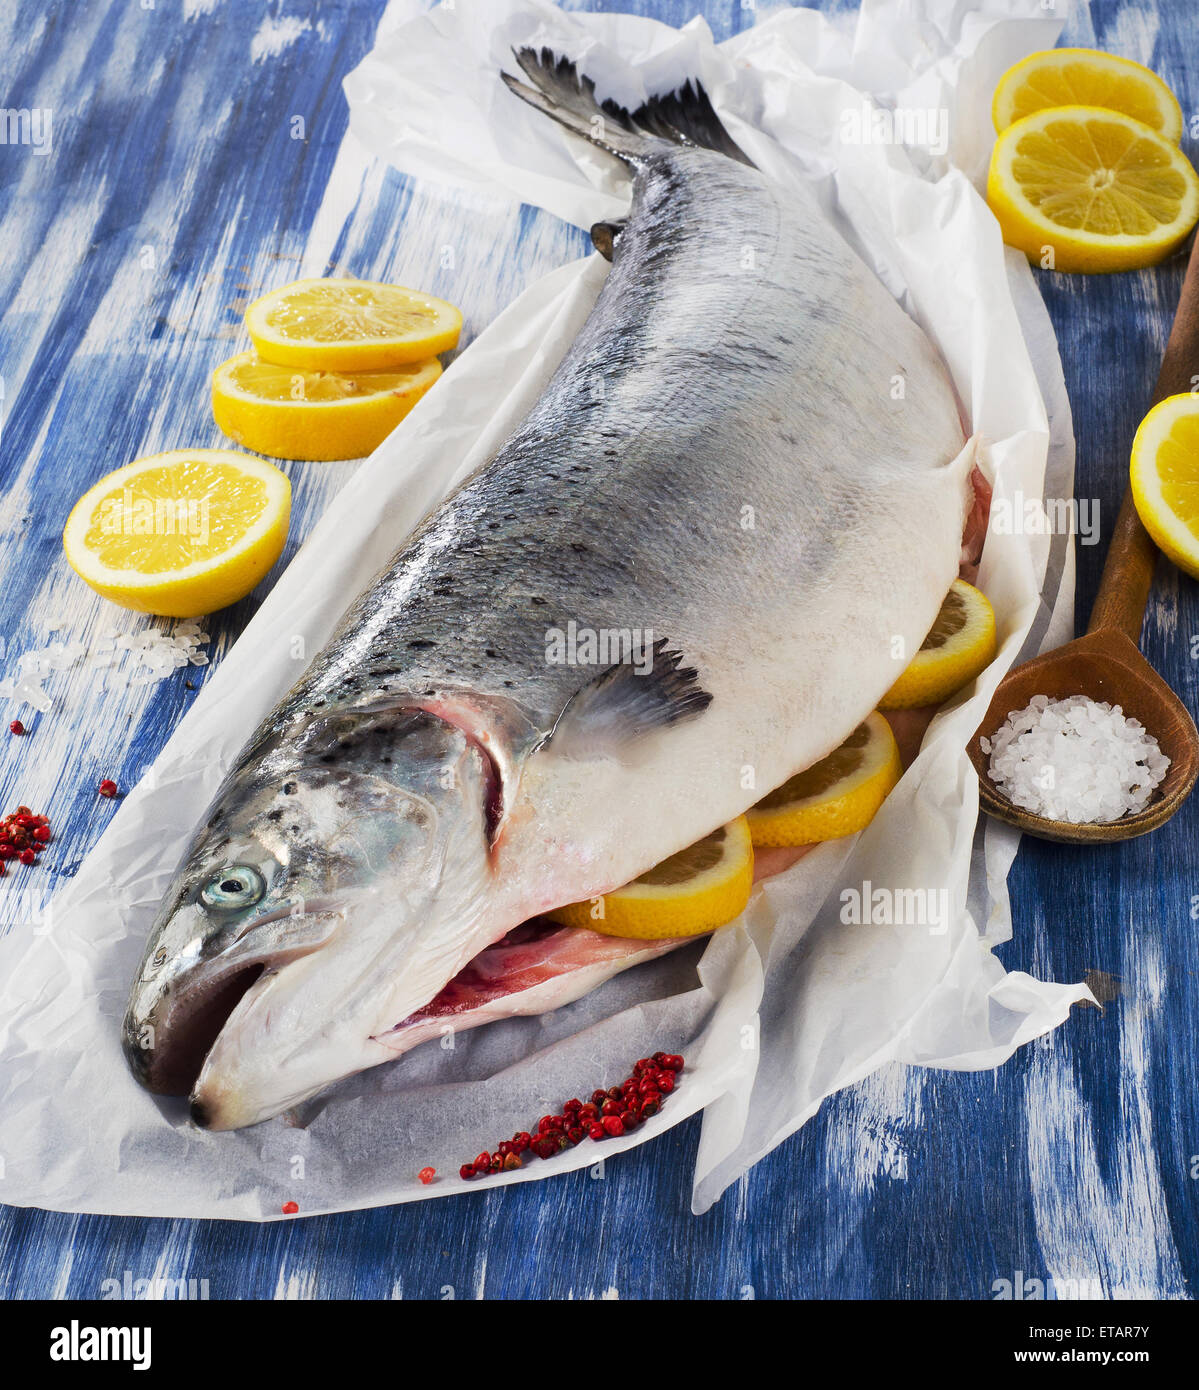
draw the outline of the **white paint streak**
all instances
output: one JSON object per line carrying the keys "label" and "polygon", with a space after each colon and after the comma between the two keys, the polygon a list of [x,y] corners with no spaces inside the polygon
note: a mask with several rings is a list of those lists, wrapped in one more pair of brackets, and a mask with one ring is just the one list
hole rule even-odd
{"label": "white paint streak", "polygon": [[1126,5],[1117,10],[1114,21],[1105,34],[1104,49],[1147,65],[1151,65],[1160,28],[1160,18],[1156,11],[1156,6],[1136,5]]}
{"label": "white paint streak", "polygon": [[326,275],[338,241],[348,220],[347,210],[375,206],[387,166],[372,157],[351,132],[347,132],[341,143],[309,232],[300,269],[288,278],[314,278]]}
{"label": "white paint streak", "polygon": [[[47,295],[47,286],[68,285],[74,272],[86,256],[97,231],[99,221],[109,204],[109,191],[102,185],[82,190],[80,195],[61,205],[54,219],[49,225],[27,272],[9,304],[8,313],[15,316],[28,315],[50,320],[58,300]],[[22,354],[14,360],[12,380],[20,381],[23,369],[31,354]]]}
{"label": "white paint streak", "polygon": [[[250,55],[252,63],[258,63],[279,55],[298,41],[304,33],[313,32],[313,24],[306,18],[301,20],[293,16],[285,16],[280,18],[266,17],[250,42]],[[324,24],[318,21],[315,31],[322,40],[325,36]]]}
{"label": "white paint streak", "polygon": [[273,1296],[275,1301],[306,1301],[315,1299],[317,1279],[315,1270],[288,1272],[285,1263],[281,1263]]}
{"label": "white paint streak", "polygon": [[74,1244],[76,1237],[77,1218],[72,1224],[71,1232],[64,1239],[62,1262],[55,1272],[54,1284],[45,1296],[52,1301],[65,1300],[68,1296],[75,1251]]}
{"label": "white paint streak", "polygon": [[221,0],[183,0],[183,17],[185,21],[190,21],[198,17],[212,14]]}
{"label": "white paint streak", "polygon": [[893,1063],[871,1074],[843,1094],[844,1106],[835,1125],[830,1126],[827,1159],[831,1179],[836,1173],[858,1198],[869,1197],[881,1181],[906,1181],[908,1174],[909,1136],[922,1124],[925,1074],[916,1069]]}
{"label": "white paint streak", "polygon": [[[178,1223],[173,1223],[150,1277],[150,1297],[157,1301],[164,1301],[167,1289],[189,1279],[188,1268],[191,1245],[190,1234]],[[197,1291],[201,1282],[196,1279]],[[171,1298],[176,1297],[172,1290]]]}
{"label": "white paint streak", "polygon": [[732,1210],[732,1221],[737,1225],[744,1228],[746,1222],[750,1219],[749,1198],[749,1173],[747,1172],[738,1179],[733,1188],[731,1199],[727,1191],[723,1198],[723,1202],[730,1205]]}
{"label": "white paint streak", "polygon": [[[1148,1081],[1152,1065],[1151,1020],[1162,1004],[1162,966],[1158,936],[1126,925],[1125,996],[1107,1007],[1120,1009],[1120,1074],[1118,1104],[1106,1108],[1115,1132],[1096,1133],[1090,1104],[1077,1085],[1069,1043],[1056,1031],[1032,1043],[1033,1062],[1026,1080],[1029,1174],[1034,1217],[1045,1269],[1028,1273],[1062,1281],[1099,1281],[1112,1299],[1189,1297],[1175,1247],[1158,1164]],[[1109,1161],[1100,1163],[1100,1146]]]}

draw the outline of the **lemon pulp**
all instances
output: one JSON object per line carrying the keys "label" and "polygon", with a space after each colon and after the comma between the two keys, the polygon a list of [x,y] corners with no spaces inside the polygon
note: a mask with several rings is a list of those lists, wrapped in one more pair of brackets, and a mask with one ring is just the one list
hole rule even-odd
{"label": "lemon pulp", "polygon": [[372,452],[428,391],[442,373],[436,357],[383,372],[346,373],[308,370],[265,362],[251,352],[238,355],[221,364],[212,375],[213,416],[221,430],[240,445],[274,457],[308,460],[333,460],[363,457]]}
{"label": "lemon pulp", "polygon": [[887,721],[875,711],[836,750],[762,798],[746,814],[755,848],[797,847],[856,833],[870,823],[903,773],[897,744]]}
{"label": "lemon pulp", "polygon": [[291,490],[287,476],[270,464],[250,456],[222,450],[179,450],[138,460],[101,479],[75,505],[64,528],[63,543],[68,562],[93,589],[121,606],[164,616],[192,617],[226,606],[248,594],[280,556],[288,532]]}
{"label": "lemon pulp", "polygon": [[611,936],[645,939],[701,935],[728,923],[742,912],[749,899],[753,878],[753,849],[746,817],[740,817],[645,872],[629,885],[594,899],[557,908],[545,915],[565,925],[587,928]]}
{"label": "lemon pulp", "polygon": [[1045,109],[1018,120],[998,137],[992,156],[987,185],[988,201],[1001,226],[1005,241],[1045,268],[1063,271],[1108,272],[1154,265],[1181,245],[1199,217],[1199,178],[1179,148],[1142,122],[1101,107],[1076,106]]}
{"label": "lemon pulp", "polygon": [[1158,547],[1186,573],[1199,578],[1199,397],[1186,393],[1167,398],[1151,410],[1139,428],[1133,444],[1130,472],[1130,482],[1139,517]]}
{"label": "lemon pulp", "polygon": [[1166,83],[1148,68],[1127,58],[1083,48],[1066,48],[1033,53],[1007,70],[997,83],[992,106],[993,122],[1000,133],[1018,120],[1047,108],[1081,105],[1110,109],[1142,122],[1175,144],[1180,140],[1183,128],[1182,108]]}
{"label": "lemon pulp", "polygon": [[943,602],[937,618],[913,660],[880,703],[881,710],[919,707],[941,703],[975,678],[994,658],[997,648],[994,612],[988,600],[977,588],[959,579],[955,580]]}

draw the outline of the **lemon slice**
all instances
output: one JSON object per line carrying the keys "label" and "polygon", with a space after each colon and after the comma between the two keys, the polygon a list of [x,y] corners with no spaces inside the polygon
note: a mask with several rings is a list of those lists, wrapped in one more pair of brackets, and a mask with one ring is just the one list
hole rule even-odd
{"label": "lemon slice", "polygon": [[274,466],[254,457],[225,450],[179,450],[142,458],[102,478],[75,504],[64,529],[63,542],[67,560],[80,577],[100,594],[123,607],[164,616],[193,617],[223,608],[247,595],[277,560],[287,538],[292,490],[287,476]]}
{"label": "lemon slice", "polygon": [[685,849],[676,853],[628,885],[597,899],[566,905],[544,915],[564,925],[587,928],[604,935],[640,939],[698,936],[730,922],[744,910],[750,895],[753,877],[753,848],[745,817],[738,818]]}
{"label": "lemon slice", "polygon": [[220,429],[238,444],[261,453],[293,460],[334,460],[359,458],[371,453],[418,402],[442,373],[436,357],[386,372],[348,374],[310,371],[263,362],[251,351],[229,359],[216,369],[212,378],[213,414]]}
{"label": "lemon slice", "polygon": [[1132,446],[1130,478],[1134,501],[1145,528],[1162,551],[1188,574],[1199,578],[1199,396],[1187,393],[1169,397],[1151,410],[1140,425]]}
{"label": "lemon slice", "polygon": [[987,185],[988,201],[999,222],[1005,241],[1044,267],[1061,271],[1110,272],[1157,264],[1181,244],[1199,217],[1199,177],[1178,147],[1141,122],[1109,110],[1084,105],[1045,109],[1018,120],[1000,135],[993,150]]}
{"label": "lemon slice", "polygon": [[840,747],[760,800],[746,815],[755,848],[796,847],[851,835],[869,824],[903,773],[898,747],[887,720],[873,712]]}
{"label": "lemon slice", "polygon": [[1033,53],[1007,70],[998,82],[991,107],[995,129],[1000,133],[1018,120],[1046,108],[1081,105],[1110,109],[1142,122],[1176,145],[1182,137],[1183,118],[1179,103],[1168,86],[1150,69],[1129,59],[1085,48],[1065,48]]}
{"label": "lemon slice", "polygon": [[962,580],[955,580],[941,607],[940,613],[913,660],[880,703],[879,709],[892,710],[939,704],[975,678],[994,658],[997,648],[994,612],[988,600],[980,590]]}
{"label": "lemon slice", "polygon": [[462,314],[451,304],[423,293],[390,284],[340,279],[307,279],[291,283],[250,303],[244,320],[260,359],[307,370],[347,372],[382,371],[424,360],[456,346],[462,325]]}

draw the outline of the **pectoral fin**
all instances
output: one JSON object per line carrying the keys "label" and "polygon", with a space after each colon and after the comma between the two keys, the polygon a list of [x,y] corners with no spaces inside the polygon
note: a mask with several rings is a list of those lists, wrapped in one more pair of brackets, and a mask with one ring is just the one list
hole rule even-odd
{"label": "pectoral fin", "polygon": [[680,652],[667,650],[666,639],[661,639],[644,653],[645,661],[628,660],[611,666],[579,690],[568,701],[543,746],[560,755],[575,760],[627,757],[638,741],[648,733],[700,715],[712,701],[712,695],[700,687],[697,669],[684,665]]}

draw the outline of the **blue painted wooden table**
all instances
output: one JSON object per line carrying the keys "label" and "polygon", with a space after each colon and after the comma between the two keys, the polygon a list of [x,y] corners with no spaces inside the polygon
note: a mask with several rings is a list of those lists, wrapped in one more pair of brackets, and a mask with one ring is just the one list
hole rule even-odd
{"label": "blue painted wooden table", "polygon": [[[73,1216],[7,1207],[0,1212],[0,1297],[97,1297],[106,1278],[206,1279],[212,1297],[916,1297],[991,1298],[996,1279],[1089,1279],[1114,1296],[1187,1297],[1199,1269],[1199,975],[1194,966],[1199,897],[1198,801],[1153,837],[1084,852],[1025,841],[1011,878],[1016,938],[1002,951],[1006,965],[1066,981],[1105,971],[1121,990],[1103,1012],[1087,1008],[994,1074],[886,1070],[838,1096],[699,1219],[688,1213],[695,1121],[609,1164],[602,1182],[585,1174],[434,1202],[268,1226]],[[187,445],[221,446],[207,403],[207,373],[239,344],[240,309],[252,294],[301,274],[333,272],[421,285],[462,305],[474,333],[539,275],[588,249],[581,233],[534,211],[411,183],[343,146],[347,115],[339,81],[370,48],[383,0],[156,0],[83,4],[70,0],[8,0],[0,9],[0,105],[53,115],[0,147],[0,474],[0,634],[7,658],[46,644],[48,624],[88,635],[111,616],[63,565],[58,536],[72,501],[99,474],[143,453]],[[193,699],[205,670],[194,667],[161,684],[104,692],[94,671],[70,670],[51,679],[56,709],[32,719],[28,738],[0,740],[0,800],[53,807],[58,832],[46,871],[70,874],[99,834],[110,808],[93,796],[100,776],[132,784]],[[1150,394],[1182,276],[1180,264],[1115,277],[1039,277],[1060,338],[1079,442],[1078,497],[1099,499],[1103,521],[1115,519],[1131,437]],[[1199,62],[1190,3],[1098,0],[1071,18],[1063,42],[1103,47],[1152,64],[1180,95],[1188,121],[1199,108]],[[1144,650],[1194,709],[1199,708],[1199,586],[1163,566],[1146,622]],[[354,465],[290,465],[297,492],[290,554]],[[753,19],[740,0],[622,0],[677,25],[701,9],[721,39]],[[266,587],[209,622],[215,662],[242,628]],[[1103,558],[1102,547],[1079,547],[1079,613],[1088,612]]]}

